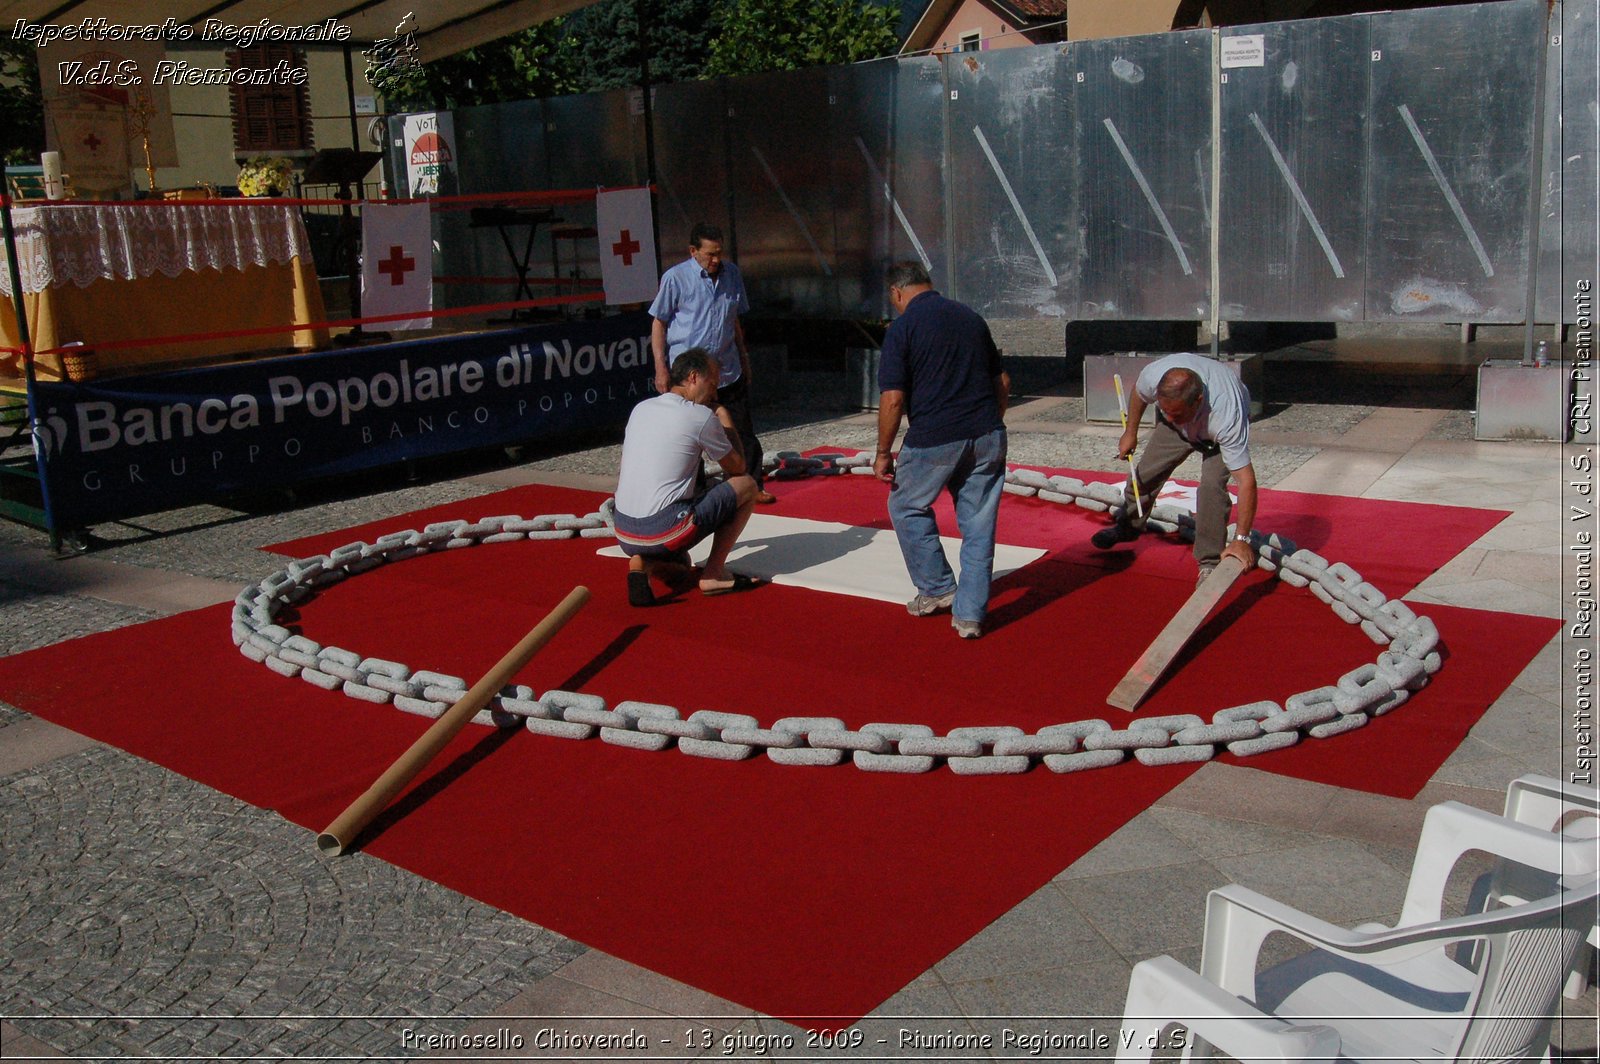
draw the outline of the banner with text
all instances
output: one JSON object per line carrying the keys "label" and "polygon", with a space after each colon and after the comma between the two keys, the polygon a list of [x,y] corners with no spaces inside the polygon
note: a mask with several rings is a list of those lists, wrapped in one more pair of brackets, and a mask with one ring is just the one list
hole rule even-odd
{"label": "banner with text", "polygon": [[344,351],[88,382],[38,382],[36,444],[49,485],[51,526],[61,530],[422,458],[621,425],[636,402],[653,394],[648,315],[635,313],[605,319],[396,343]]}

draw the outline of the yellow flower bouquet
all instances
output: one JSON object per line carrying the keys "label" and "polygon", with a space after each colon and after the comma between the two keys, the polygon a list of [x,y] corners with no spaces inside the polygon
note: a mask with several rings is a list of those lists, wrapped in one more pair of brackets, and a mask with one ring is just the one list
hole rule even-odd
{"label": "yellow flower bouquet", "polygon": [[257,197],[282,195],[289,191],[291,185],[292,163],[288,158],[258,156],[248,160],[238,174],[237,185],[241,194],[248,197]]}

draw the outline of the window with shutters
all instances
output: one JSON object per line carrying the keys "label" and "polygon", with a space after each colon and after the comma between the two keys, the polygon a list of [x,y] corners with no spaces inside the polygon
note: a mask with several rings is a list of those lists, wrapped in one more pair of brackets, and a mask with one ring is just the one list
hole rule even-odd
{"label": "window with shutters", "polygon": [[305,84],[284,83],[283,70],[305,70],[307,60],[301,51],[284,42],[267,42],[244,49],[228,50],[227,58],[230,69],[260,71],[265,84],[233,85],[230,89],[235,155],[237,161],[262,154],[295,157],[311,156],[314,146],[308,92]]}

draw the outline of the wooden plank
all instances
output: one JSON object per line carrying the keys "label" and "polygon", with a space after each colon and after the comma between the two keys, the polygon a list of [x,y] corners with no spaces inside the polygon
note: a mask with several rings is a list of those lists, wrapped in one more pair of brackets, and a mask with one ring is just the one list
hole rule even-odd
{"label": "wooden plank", "polygon": [[1224,557],[1206,580],[1197,587],[1189,599],[1168,623],[1107,698],[1108,704],[1132,713],[1244,570],[1243,564],[1236,558]]}

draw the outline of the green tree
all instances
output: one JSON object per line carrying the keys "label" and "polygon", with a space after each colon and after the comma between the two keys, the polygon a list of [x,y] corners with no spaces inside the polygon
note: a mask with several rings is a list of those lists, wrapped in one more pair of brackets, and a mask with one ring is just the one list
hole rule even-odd
{"label": "green tree", "polygon": [[899,9],[851,0],[731,0],[720,10],[706,74],[714,76],[739,75],[771,70],[789,70],[812,66],[849,63],[894,54],[899,44],[895,32]]}
{"label": "green tree", "polygon": [[705,76],[715,12],[721,5],[720,0],[601,0],[566,17],[561,47],[568,68],[574,71],[579,91],[594,92],[640,84],[640,69],[638,24],[641,8],[646,25],[651,81],[657,84],[691,80]]}
{"label": "green tree", "polygon": [[40,91],[35,49],[31,44],[6,36],[0,38],[0,160],[12,164],[36,164],[45,144],[42,95]]}
{"label": "green tree", "polygon": [[551,20],[477,47],[415,67],[395,67],[373,73],[372,83],[390,111],[448,109],[536,97],[561,95],[579,91],[576,74],[563,47],[561,20]]}

